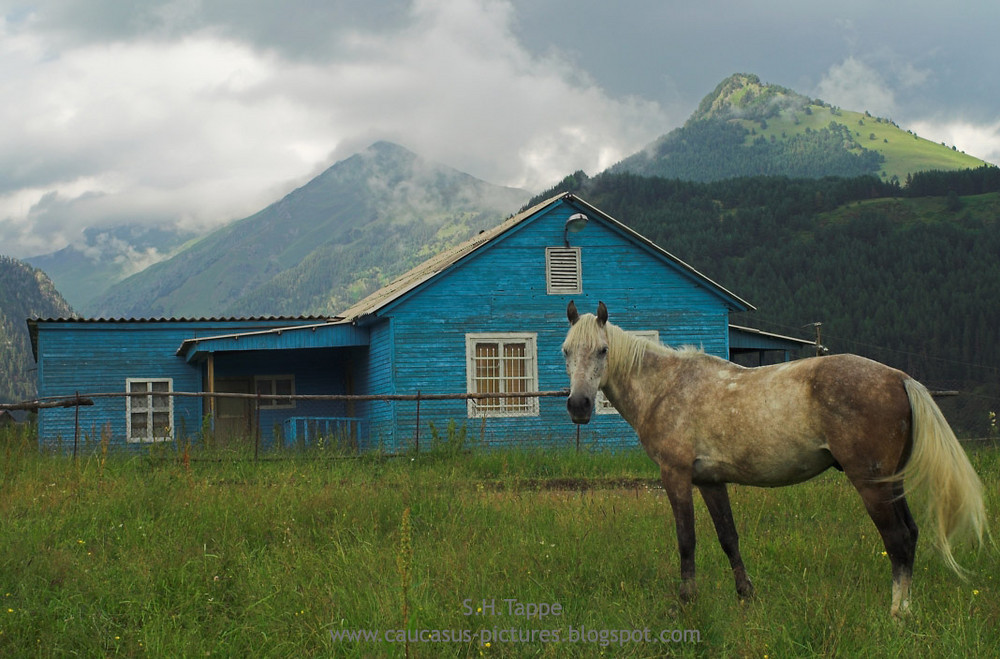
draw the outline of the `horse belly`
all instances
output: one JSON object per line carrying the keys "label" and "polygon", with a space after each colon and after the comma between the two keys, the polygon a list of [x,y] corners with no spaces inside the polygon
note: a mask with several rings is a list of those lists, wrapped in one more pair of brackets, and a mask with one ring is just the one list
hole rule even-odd
{"label": "horse belly", "polygon": [[692,480],[694,484],[732,483],[765,487],[775,487],[794,484],[809,480],[834,465],[835,461],[829,451],[824,448],[819,448],[807,451],[798,451],[782,454],[758,454],[742,461],[707,455],[696,456],[692,471]]}

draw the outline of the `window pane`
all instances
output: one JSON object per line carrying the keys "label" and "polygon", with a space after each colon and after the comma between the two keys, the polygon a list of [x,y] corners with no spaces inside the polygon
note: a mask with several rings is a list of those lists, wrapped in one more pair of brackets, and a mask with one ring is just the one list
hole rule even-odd
{"label": "window pane", "polygon": [[[165,395],[155,395],[151,397],[152,407],[157,410],[165,410],[170,408],[170,397]],[[152,382],[152,392],[169,392],[170,386],[168,382],[162,381],[164,382]]]}
{"label": "window pane", "polygon": [[[509,343],[504,345],[504,368],[503,391],[514,393],[523,393],[528,391],[526,377],[526,347],[524,343]],[[528,399],[524,398],[504,398],[506,410],[523,410]]]}
{"label": "window pane", "polygon": [[129,393],[143,393],[149,391],[149,383],[145,381],[133,381],[129,383]]}
{"label": "window pane", "polygon": [[145,438],[147,435],[147,414],[143,412],[144,413],[133,413],[130,415],[131,425],[131,431],[130,436],[133,438]]}
{"label": "window pane", "polygon": [[166,430],[169,426],[169,413],[165,412],[155,412],[152,414],[153,428],[153,435],[157,437],[162,437],[166,435]]}
{"label": "window pane", "polygon": [[[293,392],[293,382],[291,378],[284,378],[275,380],[274,385],[274,393],[277,394],[291,395]],[[291,405],[292,401],[287,398],[281,398],[274,401],[275,404],[284,406]]]}
{"label": "window pane", "polygon": [[[475,345],[475,376],[474,380],[475,386],[475,393],[497,393],[501,391],[500,384],[500,361],[499,357],[500,347],[499,343],[484,342]],[[494,398],[476,400],[477,407],[488,410],[500,409],[500,399]]]}

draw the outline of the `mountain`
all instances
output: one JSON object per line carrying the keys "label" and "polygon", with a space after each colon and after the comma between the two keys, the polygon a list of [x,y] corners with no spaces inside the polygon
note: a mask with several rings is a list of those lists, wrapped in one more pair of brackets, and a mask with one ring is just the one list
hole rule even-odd
{"label": "mountain", "polygon": [[177,254],[117,283],[87,307],[88,314],[98,316],[177,317],[335,314],[429,256],[498,223],[518,209],[530,195],[526,191],[495,186],[445,166],[432,163],[393,143],[377,142],[364,151],[339,162],[302,187],[250,217],[232,223],[191,244]]}
{"label": "mountain", "polygon": [[154,263],[169,257],[198,234],[189,231],[140,225],[123,225],[113,227],[85,229],[82,244],[70,245],[58,251],[25,259],[27,263],[43,270],[52,280],[60,292],[74,308],[86,311],[95,299],[116,283]]}
{"label": "mountain", "polygon": [[36,377],[27,327],[25,320],[30,317],[70,317],[74,312],[58,292],[50,279],[40,270],[18,260],[0,255],[0,402],[17,402],[34,397],[36,389]]}
{"label": "mountain", "polygon": [[736,74],[723,81],[705,98],[687,122],[609,169],[613,173],[629,173],[704,182],[744,176],[775,175],[795,177],[854,176],[873,174],[885,180],[903,181],[918,171],[967,169],[985,165],[983,161],[941,144],[935,144],[899,127],[891,119],[839,108],[776,85],[762,83],[756,75]]}

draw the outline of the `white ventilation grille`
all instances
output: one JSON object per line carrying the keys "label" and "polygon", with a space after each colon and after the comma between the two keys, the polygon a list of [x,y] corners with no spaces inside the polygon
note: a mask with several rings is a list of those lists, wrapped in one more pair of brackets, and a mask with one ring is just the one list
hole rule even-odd
{"label": "white ventilation grille", "polygon": [[550,247],[546,249],[546,268],[547,294],[578,294],[582,292],[581,260],[580,248]]}

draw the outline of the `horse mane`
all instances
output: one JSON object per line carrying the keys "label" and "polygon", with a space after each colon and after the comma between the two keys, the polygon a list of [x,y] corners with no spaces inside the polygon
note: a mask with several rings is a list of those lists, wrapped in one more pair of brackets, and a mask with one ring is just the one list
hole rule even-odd
{"label": "horse mane", "polygon": [[[640,372],[643,359],[648,351],[663,355],[689,356],[704,355],[703,351],[692,346],[686,346],[676,349],[631,335],[616,325],[609,322],[604,327],[608,343],[608,374],[617,377]],[[595,316],[591,314],[583,314],[571,330],[576,340],[595,344],[598,339],[600,327]]]}

